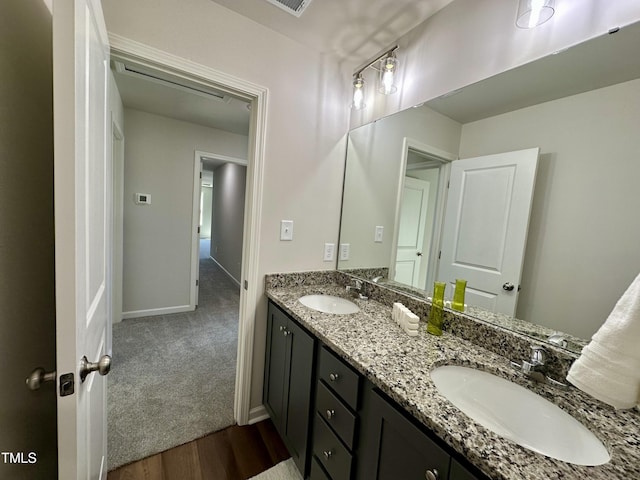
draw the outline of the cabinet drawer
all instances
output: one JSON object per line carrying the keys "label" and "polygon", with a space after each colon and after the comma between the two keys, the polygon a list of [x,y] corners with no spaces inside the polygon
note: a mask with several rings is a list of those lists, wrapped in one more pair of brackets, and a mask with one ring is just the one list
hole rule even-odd
{"label": "cabinet drawer", "polygon": [[329,475],[334,480],[349,480],[351,476],[352,461],[352,457],[347,449],[325,423],[323,419],[316,414],[314,426],[313,452]]}
{"label": "cabinet drawer", "polygon": [[358,373],[328,350],[325,346],[320,351],[319,374],[318,378],[322,380],[343,400],[354,410],[357,410],[358,404],[358,397],[360,388],[360,377]]}
{"label": "cabinet drawer", "polygon": [[353,446],[356,427],[356,415],[349,410],[347,406],[320,381],[317,388],[316,405],[317,413],[325,419],[327,423],[342,440],[346,444],[348,448],[352,450]]}
{"label": "cabinet drawer", "polygon": [[317,457],[313,456],[309,480],[332,480],[325,472],[321,466]]}

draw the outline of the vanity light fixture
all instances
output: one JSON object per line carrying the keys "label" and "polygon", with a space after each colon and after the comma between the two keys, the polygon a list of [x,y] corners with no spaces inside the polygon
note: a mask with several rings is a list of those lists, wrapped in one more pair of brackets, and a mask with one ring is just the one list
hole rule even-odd
{"label": "vanity light fixture", "polygon": [[555,12],[555,0],[519,0],[516,23],[517,27],[527,29],[536,27],[544,23],[550,19]]}
{"label": "vanity light fixture", "polygon": [[361,73],[361,71],[356,77],[353,82],[353,102],[350,108],[357,110],[363,109],[365,107],[364,98],[364,87],[365,83]]}
{"label": "vanity light fixture", "polygon": [[[383,53],[354,73],[353,88],[353,101],[350,108],[357,110],[365,108],[364,99],[364,93],[365,81],[363,77],[363,72],[368,68],[372,68],[379,72],[379,92],[387,95],[395,93],[397,90],[395,83],[395,76],[397,69],[398,62],[394,52],[398,47],[397,45]],[[379,63],[379,67],[375,65]]]}

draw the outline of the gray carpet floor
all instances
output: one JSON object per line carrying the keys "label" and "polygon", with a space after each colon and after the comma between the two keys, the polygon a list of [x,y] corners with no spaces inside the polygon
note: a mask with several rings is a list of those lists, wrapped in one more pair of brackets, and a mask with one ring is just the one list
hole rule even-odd
{"label": "gray carpet floor", "polygon": [[232,425],[236,362],[239,300],[239,289],[211,259],[200,259],[199,305],[195,312],[125,320],[113,326],[113,366],[108,378],[108,466],[109,470],[187,442]]}

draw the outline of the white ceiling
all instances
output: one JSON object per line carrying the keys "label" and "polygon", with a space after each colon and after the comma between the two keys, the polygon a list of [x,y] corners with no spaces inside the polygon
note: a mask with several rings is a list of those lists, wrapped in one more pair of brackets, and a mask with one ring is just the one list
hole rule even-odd
{"label": "white ceiling", "polygon": [[312,0],[299,18],[264,0],[211,0],[225,7],[317,51],[335,55],[337,59],[349,61],[356,68],[383,51],[399,38],[454,0]]}

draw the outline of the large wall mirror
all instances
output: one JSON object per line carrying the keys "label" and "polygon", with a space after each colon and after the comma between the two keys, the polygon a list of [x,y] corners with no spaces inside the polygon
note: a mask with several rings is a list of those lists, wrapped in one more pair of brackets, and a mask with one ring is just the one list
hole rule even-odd
{"label": "large wall mirror", "polygon": [[[511,297],[512,305],[503,309],[468,294],[468,313],[510,325],[524,333],[563,332],[577,343],[568,342],[577,350],[600,327],[623,292],[640,271],[640,65],[636,51],[640,41],[640,24],[634,24],[408,109],[352,130],[349,134],[341,224],[338,269],[381,282],[392,288],[424,297],[430,294],[434,280],[444,280],[443,259],[452,248],[494,258],[497,270],[502,268],[502,255],[514,241],[501,231],[517,222],[524,229],[523,250],[513,260],[521,269],[508,280],[496,277],[494,294]],[[497,177],[482,162],[524,152],[534,157],[531,193],[523,194],[528,187],[512,183],[521,173],[511,175],[502,167]],[[472,189],[456,197],[488,199],[488,203],[470,202],[464,208],[450,199],[456,173],[469,158],[489,183],[476,186],[469,174],[464,177]],[[450,227],[448,222],[454,210],[462,211],[471,220],[464,229]],[[516,195],[523,197],[526,204],[516,216],[502,217],[502,213],[510,211]]]}

